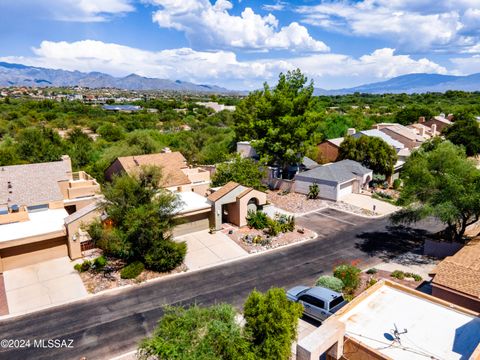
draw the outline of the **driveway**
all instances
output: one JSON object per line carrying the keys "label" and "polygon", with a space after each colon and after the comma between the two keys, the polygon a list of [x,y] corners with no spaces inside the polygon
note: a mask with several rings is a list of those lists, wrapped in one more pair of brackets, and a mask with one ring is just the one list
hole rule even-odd
{"label": "driveway", "polygon": [[391,204],[387,202],[375,199],[368,195],[362,194],[357,194],[353,193],[345,196],[340,200],[344,202],[370,211],[373,211],[375,205],[375,213],[378,215],[387,215],[395,212],[400,209],[400,208]]}
{"label": "driveway", "polygon": [[87,292],[79,275],[73,268],[73,264],[68,257],[63,257],[4,272],[5,291],[10,314],[21,314],[74,300],[80,299],[86,296]]}
{"label": "driveway", "polygon": [[187,244],[187,253],[184,263],[191,270],[199,269],[224,262],[230,260],[238,259],[247,256],[249,254],[227,236],[221,232],[217,232],[211,235],[208,230],[204,230],[179,237],[175,240],[180,241],[185,241]]}

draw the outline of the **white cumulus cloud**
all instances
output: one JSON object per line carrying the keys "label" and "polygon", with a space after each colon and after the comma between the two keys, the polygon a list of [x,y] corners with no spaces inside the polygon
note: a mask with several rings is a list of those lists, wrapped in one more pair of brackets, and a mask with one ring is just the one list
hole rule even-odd
{"label": "white cumulus cloud", "polygon": [[414,51],[423,51],[432,49],[438,51],[454,51],[458,48],[468,48],[478,37],[480,29],[480,1],[476,0],[372,0],[350,1],[323,1],[316,5],[299,6],[296,10],[299,14],[303,14],[303,22],[324,28],[358,36],[373,37],[391,40],[402,48]]}
{"label": "white cumulus cloud", "polygon": [[283,49],[305,51],[326,52],[330,49],[324,42],[314,39],[305,27],[294,21],[287,26],[280,27],[278,19],[272,14],[262,16],[254,12],[252,8],[246,7],[239,16],[233,15],[228,12],[233,8],[232,2],[225,0],[218,0],[213,4],[208,0],[151,0],[150,2],[160,7],[153,15],[153,21],[163,28],[171,28],[185,32],[186,36],[193,42],[197,44],[205,44],[214,48],[239,48],[267,50],[272,49]]}
{"label": "white cumulus cloud", "polygon": [[445,68],[425,58],[416,60],[407,55],[396,55],[394,49],[385,48],[357,58],[342,54],[309,54],[286,59],[265,58],[249,61],[240,61],[233,51],[196,51],[189,48],[182,48],[157,51],[148,51],[112,43],[90,40],[85,40],[70,43],[43,41],[38,48],[34,48],[34,57],[1,57],[0,61],[22,63],[28,65],[69,70],[90,71],[99,71],[118,76],[123,76],[133,73],[149,77],[155,77],[221,85],[234,89],[251,89],[260,87],[264,80],[274,84],[279,73],[299,68],[315,81],[317,87],[330,88],[347,87],[375,81],[385,80],[391,77],[414,72],[447,73]]}

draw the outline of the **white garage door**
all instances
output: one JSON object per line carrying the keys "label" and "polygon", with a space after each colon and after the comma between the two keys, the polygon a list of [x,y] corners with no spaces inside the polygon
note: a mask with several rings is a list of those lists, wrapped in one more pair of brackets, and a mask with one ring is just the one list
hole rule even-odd
{"label": "white garage door", "polygon": [[[333,185],[321,183],[316,183],[319,187],[319,197],[322,198],[327,199],[334,200],[337,198],[335,197],[336,191],[336,185]],[[303,194],[308,194],[309,192],[309,187],[314,183],[310,181],[299,180],[295,180],[295,192]]]}
{"label": "white garage door", "polygon": [[173,231],[174,236],[179,236],[199,231],[209,229],[210,222],[209,221],[209,217],[210,213],[209,212],[186,217],[183,218],[183,223],[175,227]]}
{"label": "white garage door", "polygon": [[343,197],[352,193],[353,191],[353,180],[352,182],[346,183],[340,185],[339,196],[339,200]]}

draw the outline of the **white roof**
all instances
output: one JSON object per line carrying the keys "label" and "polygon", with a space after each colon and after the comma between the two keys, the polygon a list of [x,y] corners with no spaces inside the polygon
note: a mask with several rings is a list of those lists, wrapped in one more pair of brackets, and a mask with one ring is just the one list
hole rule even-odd
{"label": "white roof", "polygon": [[191,191],[187,191],[185,192],[181,192],[177,193],[180,199],[183,203],[182,207],[178,213],[181,214],[200,210],[207,209],[211,208],[211,205],[207,198],[196,193]]}
{"label": "white roof", "polygon": [[404,144],[394,139],[387,134],[379,130],[375,129],[371,129],[369,130],[365,130],[361,131],[358,133],[353,135],[353,136],[358,138],[359,136],[363,135],[371,137],[376,137],[380,138],[386,142],[388,144],[396,149],[401,149],[405,147]]}
{"label": "white roof", "polygon": [[0,225],[0,242],[21,239],[27,237],[36,236],[64,230],[65,229],[64,220],[68,215],[67,211],[63,208],[59,209],[50,209],[42,211],[34,212],[29,213],[29,221]]}
{"label": "white roof", "polygon": [[[353,308],[340,315],[339,320],[346,324],[346,335],[355,339],[393,359],[418,360],[427,358],[447,360],[452,359],[468,359],[480,342],[480,318],[452,309],[406,291],[402,291],[387,285],[383,285]],[[392,341],[392,330],[396,326],[400,333],[406,329],[407,333],[400,335],[400,343]]]}

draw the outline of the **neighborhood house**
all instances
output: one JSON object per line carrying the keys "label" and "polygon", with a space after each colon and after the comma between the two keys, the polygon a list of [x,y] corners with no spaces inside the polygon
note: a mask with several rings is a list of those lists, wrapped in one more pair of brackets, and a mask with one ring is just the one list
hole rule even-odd
{"label": "neighborhood house", "polygon": [[100,187],[96,180],[83,171],[73,173],[69,156],[63,156],[61,161],[21,165],[5,166],[0,168],[0,273],[7,270],[59,257],[68,256],[73,259],[81,257],[82,244],[76,232],[80,226],[81,222],[91,217],[95,207],[92,206],[97,200]]}

